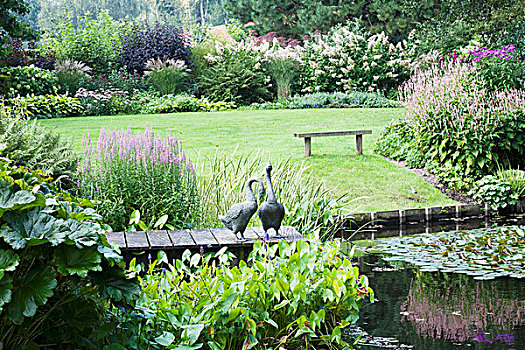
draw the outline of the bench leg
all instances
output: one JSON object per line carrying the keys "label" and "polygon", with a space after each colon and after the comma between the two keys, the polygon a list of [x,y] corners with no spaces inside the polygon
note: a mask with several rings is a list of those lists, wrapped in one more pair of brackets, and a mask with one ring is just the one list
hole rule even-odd
{"label": "bench leg", "polygon": [[305,146],[305,157],[310,157],[311,153],[311,139],[310,137],[306,137],[304,138]]}
{"label": "bench leg", "polygon": [[356,150],[358,155],[361,155],[362,153],[362,135],[358,135],[360,134],[356,135]]}

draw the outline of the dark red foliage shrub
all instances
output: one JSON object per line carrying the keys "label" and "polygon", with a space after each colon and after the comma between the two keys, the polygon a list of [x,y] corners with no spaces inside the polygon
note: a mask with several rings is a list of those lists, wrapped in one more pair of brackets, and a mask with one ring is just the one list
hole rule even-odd
{"label": "dark red foliage shrub", "polygon": [[50,70],[54,69],[56,58],[54,52],[44,52],[36,46],[35,42],[31,41],[24,44],[24,42],[19,40],[9,39],[6,45],[7,54],[4,62],[1,62],[7,66],[27,66],[32,64],[39,68]]}
{"label": "dark red foliage shrub", "polygon": [[183,60],[188,63],[191,52],[190,47],[190,41],[188,37],[181,28],[173,25],[156,23],[152,26],[145,23],[135,22],[123,28],[120,34],[121,45],[120,64],[127,67],[128,71],[133,72],[143,73],[145,64],[150,58],[163,58],[179,60]]}

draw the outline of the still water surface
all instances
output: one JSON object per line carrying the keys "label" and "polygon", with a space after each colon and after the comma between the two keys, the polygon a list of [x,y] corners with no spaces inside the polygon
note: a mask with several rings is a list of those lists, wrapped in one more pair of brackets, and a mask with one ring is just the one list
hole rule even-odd
{"label": "still water surface", "polygon": [[506,278],[484,281],[475,280],[469,276],[457,274],[420,272],[413,268],[396,269],[376,255],[359,259],[360,268],[369,277],[371,286],[375,292],[377,302],[362,306],[358,325],[365,334],[362,339],[360,349],[436,349],[440,350],[457,349],[481,349],[498,350],[525,349],[525,280]]}

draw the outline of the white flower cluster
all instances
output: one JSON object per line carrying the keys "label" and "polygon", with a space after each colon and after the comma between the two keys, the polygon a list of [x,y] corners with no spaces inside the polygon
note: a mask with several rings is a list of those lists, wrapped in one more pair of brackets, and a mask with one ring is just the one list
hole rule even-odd
{"label": "white flower cluster", "polygon": [[204,57],[211,63],[222,61],[225,54],[232,54],[241,53],[253,59],[255,63],[254,69],[263,69],[280,62],[281,70],[292,66],[302,73],[298,78],[303,88],[302,92],[323,91],[381,90],[399,85],[401,79],[408,75],[415,58],[415,45],[404,42],[392,43],[384,33],[365,36],[355,33],[348,27],[343,26],[335,29],[325,35],[318,34],[307,40],[301,45],[285,46],[276,39],[270,42],[243,41],[231,44],[216,43],[215,54],[210,54]]}

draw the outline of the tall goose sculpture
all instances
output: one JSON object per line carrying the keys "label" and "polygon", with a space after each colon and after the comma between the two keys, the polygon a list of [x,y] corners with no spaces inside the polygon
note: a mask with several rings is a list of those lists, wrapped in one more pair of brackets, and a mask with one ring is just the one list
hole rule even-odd
{"label": "tall goose sculpture", "polygon": [[256,181],[259,185],[259,201],[263,198],[265,190],[262,180],[258,178],[250,178],[245,185],[245,202],[234,204],[224,216],[220,216],[220,219],[224,225],[234,233],[238,239],[245,240],[244,233],[251,218],[257,210],[257,199],[252,189],[252,184]]}
{"label": "tall goose sculpture", "polygon": [[266,167],[266,182],[267,190],[268,194],[267,201],[262,203],[259,208],[258,214],[262,224],[265,234],[267,234],[269,229],[271,228],[275,229],[276,237],[280,237],[279,232],[280,227],[285,214],[285,209],[282,203],[279,203],[276,198],[271,180],[271,176],[272,166],[270,162]]}

